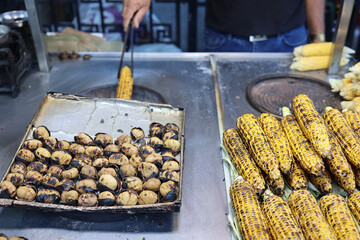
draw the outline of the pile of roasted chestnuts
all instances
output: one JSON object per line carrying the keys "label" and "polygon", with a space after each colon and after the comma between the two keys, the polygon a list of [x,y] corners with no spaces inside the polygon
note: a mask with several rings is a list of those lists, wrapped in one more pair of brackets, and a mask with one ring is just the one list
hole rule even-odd
{"label": "pile of roasted chestnuts", "polygon": [[130,135],[123,134],[114,140],[108,133],[98,133],[93,137],[83,132],[76,135],[73,142],[58,139],[52,136],[49,130],[44,126],[39,126],[33,130],[33,139],[25,140],[21,148],[16,155],[16,160],[12,165],[4,181],[0,182],[0,198],[10,198],[25,201],[34,201],[51,204],[57,203],[76,206],[127,206],[162,203],[174,201],[178,195],[178,186],[180,179],[180,171],[181,167],[177,155],[181,149],[178,125],[172,123],[162,124],[155,122],[150,124],[148,135],[143,129],[136,127],[130,130]]}

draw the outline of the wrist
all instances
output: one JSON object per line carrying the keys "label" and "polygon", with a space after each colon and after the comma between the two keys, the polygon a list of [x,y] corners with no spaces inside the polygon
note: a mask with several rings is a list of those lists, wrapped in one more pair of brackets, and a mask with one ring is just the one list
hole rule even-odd
{"label": "wrist", "polygon": [[325,34],[323,33],[318,33],[316,34],[312,34],[310,35],[310,39],[312,42],[317,41],[325,41]]}

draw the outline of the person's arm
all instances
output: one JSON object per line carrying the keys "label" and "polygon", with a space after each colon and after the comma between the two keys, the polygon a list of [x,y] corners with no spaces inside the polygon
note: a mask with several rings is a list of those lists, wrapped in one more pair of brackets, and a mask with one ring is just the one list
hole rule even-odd
{"label": "person's arm", "polygon": [[137,28],[139,27],[139,24],[149,9],[150,8],[151,0],[123,0],[123,8],[122,12],[123,20],[123,25],[125,32],[126,30],[132,17],[134,16],[133,21],[134,27]]}
{"label": "person's arm", "polygon": [[325,38],[325,0],[306,0],[305,3],[306,12],[307,18],[307,22],[309,29],[311,38],[311,42],[321,42],[325,41],[324,36]]}

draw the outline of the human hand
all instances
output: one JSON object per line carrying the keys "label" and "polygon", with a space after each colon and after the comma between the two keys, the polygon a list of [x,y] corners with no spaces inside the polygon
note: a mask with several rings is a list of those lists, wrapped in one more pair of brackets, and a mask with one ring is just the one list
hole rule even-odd
{"label": "human hand", "polygon": [[132,17],[134,16],[133,20],[133,24],[135,28],[138,28],[141,21],[150,7],[151,1],[152,0],[123,0],[123,11],[122,9],[123,25],[125,32],[126,30]]}

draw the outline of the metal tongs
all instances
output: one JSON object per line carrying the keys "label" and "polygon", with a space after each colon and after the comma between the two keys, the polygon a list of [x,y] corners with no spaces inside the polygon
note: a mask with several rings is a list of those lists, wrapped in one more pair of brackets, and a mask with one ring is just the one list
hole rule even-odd
{"label": "metal tongs", "polygon": [[130,42],[131,60],[130,64],[131,74],[133,78],[133,57],[134,39],[133,22],[132,24],[133,17],[130,21],[130,22],[126,29],[125,38],[124,40],[122,52],[120,60],[120,64],[118,69],[117,78],[119,79],[123,63],[124,55],[126,51],[129,34],[131,34],[130,38]]}

